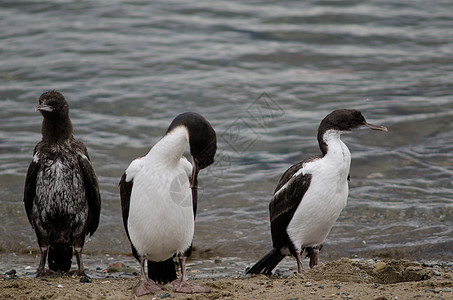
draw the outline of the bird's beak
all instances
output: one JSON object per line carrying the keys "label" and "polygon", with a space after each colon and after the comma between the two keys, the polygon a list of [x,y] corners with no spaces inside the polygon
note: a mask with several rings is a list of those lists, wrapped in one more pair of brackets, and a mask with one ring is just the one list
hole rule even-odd
{"label": "bird's beak", "polygon": [[196,162],[194,162],[192,172],[191,180],[190,185],[190,187],[193,188],[197,189],[198,187],[198,179],[197,181],[198,174],[200,170]]}
{"label": "bird's beak", "polygon": [[194,161],[192,172],[191,180],[190,182],[190,186],[192,193],[192,204],[194,219],[196,216],[197,211],[198,193],[198,174],[200,169],[199,168],[196,162]]}
{"label": "bird's beak", "polygon": [[380,126],[367,123],[364,126],[369,128],[373,130],[376,130],[383,131],[387,132],[389,130],[384,126]]}
{"label": "bird's beak", "polygon": [[52,112],[53,110],[54,109],[50,106],[46,105],[39,105],[35,107],[35,111],[41,111]]}

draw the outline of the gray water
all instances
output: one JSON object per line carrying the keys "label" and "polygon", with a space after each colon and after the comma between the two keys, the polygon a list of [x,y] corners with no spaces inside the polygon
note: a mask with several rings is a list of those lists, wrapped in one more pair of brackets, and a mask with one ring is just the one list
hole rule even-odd
{"label": "gray water", "polygon": [[0,272],[25,265],[34,270],[38,265],[36,237],[25,216],[22,200],[24,178],[35,145],[40,139],[41,115],[34,111],[39,94],[50,89],[61,91],[68,100],[76,137],[86,144],[99,178],[102,200],[102,213],[99,229],[84,247],[89,267],[105,266],[113,259],[125,260],[138,267],[130,256],[130,248],[122,226],[118,186],[119,178],[132,159],[144,154],[163,134],[173,118],[183,111],[197,111],[211,122],[218,135],[218,151],[215,164],[200,173],[200,196],[196,223],[194,263],[202,270],[210,270],[215,258],[238,272],[269,250],[271,245],[267,207],[280,176],[291,165],[307,157],[319,154],[316,138],[317,127],[324,116],[336,108],[360,109],[370,123],[387,126],[390,132],[358,131],[342,137],[352,152],[350,191],[348,204],[327,239],[321,254],[322,262],[343,257],[402,257],[412,259],[453,260],[453,124],[453,1],[388,0],[378,1],[130,1],[108,0],[86,1],[1,1],[0,7]]}

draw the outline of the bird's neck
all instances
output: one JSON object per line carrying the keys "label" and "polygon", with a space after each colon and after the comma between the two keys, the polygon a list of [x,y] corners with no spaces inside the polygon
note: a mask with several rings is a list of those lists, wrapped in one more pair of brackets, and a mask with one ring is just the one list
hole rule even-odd
{"label": "bird's neck", "polygon": [[323,154],[323,158],[327,158],[341,161],[347,163],[345,164],[350,164],[350,152],[347,146],[340,139],[342,132],[335,130],[328,130],[323,133],[321,139],[318,136],[319,145]]}
{"label": "bird's neck", "polygon": [[166,134],[159,142],[154,145],[147,155],[148,158],[154,157],[158,157],[162,162],[165,161],[169,163],[178,163],[183,155],[186,148],[188,144],[189,138],[188,131],[184,126],[180,126],[175,128],[171,131]]}
{"label": "bird's neck", "polygon": [[44,117],[42,125],[42,131],[43,140],[49,143],[60,143],[65,141],[72,137],[73,131],[72,123],[68,116],[64,116],[62,117],[56,117],[52,118],[48,117]]}

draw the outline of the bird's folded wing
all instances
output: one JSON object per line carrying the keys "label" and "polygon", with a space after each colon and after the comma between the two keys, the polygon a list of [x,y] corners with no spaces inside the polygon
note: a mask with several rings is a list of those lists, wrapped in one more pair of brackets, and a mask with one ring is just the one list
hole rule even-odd
{"label": "bird's folded wing", "polygon": [[86,229],[87,234],[93,235],[96,230],[97,230],[99,223],[101,207],[101,199],[99,189],[98,180],[95,172],[87,153],[78,156],[78,160],[82,173],[84,183],[86,199],[87,199],[89,210],[88,214],[87,231]]}

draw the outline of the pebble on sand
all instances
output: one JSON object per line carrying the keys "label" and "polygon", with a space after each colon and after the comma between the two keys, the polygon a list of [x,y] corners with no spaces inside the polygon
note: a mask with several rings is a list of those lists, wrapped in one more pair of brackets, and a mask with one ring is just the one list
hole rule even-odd
{"label": "pebble on sand", "polygon": [[388,265],[384,262],[377,262],[375,266],[374,271],[378,272],[385,269],[387,266]]}

